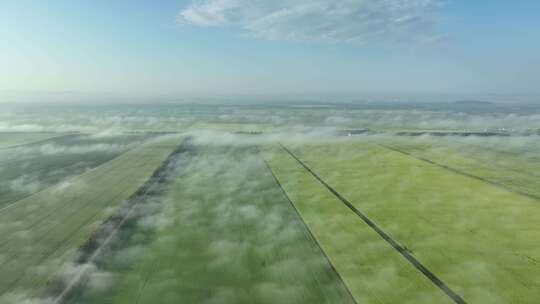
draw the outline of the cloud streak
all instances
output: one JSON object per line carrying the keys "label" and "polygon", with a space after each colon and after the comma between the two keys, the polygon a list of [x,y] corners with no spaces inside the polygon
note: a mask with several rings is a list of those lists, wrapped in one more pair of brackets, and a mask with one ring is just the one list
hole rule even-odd
{"label": "cloud streak", "polygon": [[403,41],[412,40],[429,42],[441,37],[434,32],[434,26],[436,22],[436,14],[441,4],[438,0],[348,0],[344,1],[322,0],[306,1],[290,0],[196,0],[178,14],[177,22],[203,26],[231,26],[239,28],[252,37],[269,40],[308,41],[320,42],[365,44],[374,41]]}

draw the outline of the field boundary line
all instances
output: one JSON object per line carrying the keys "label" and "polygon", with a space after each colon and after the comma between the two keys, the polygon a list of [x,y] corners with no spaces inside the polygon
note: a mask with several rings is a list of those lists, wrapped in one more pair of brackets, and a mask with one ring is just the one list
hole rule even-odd
{"label": "field boundary line", "polygon": [[514,194],[520,195],[540,202],[540,196],[525,192],[513,189],[503,184],[490,180],[486,178],[471,174],[437,162],[431,160],[426,158],[415,155],[414,154],[394,147],[383,144],[377,144],[386,149],[408,156],[414,159],[422,161],[457,174],[471,178],[483,182]]}
{"label": "field boundary line", "polygon": [[466,304],[467,302],[460,296],[456,293],[432,272],[427,268],[408,251],[405,247],[401,245],[375,223],[353,205],[344,197],[320,177],[308,166],[293,153],[283,145],[279,144],[283,149],[301,165],[316,179],[333,194],[345,205],[352,211],[365,223],[390,245],[427,278],[457,304]]}
{"label": "field boundary line", "polygon": [[310,236],[318,247],[330,266],[333,272],[335,272],[338,277],[343,284],[343,285],[352,299],[354,303],[358,304],[357,300],[351,292],[349,287],[341,275],[334,266],[330,258],[325,251],[317,239],[313,234],[311,230],[299,211],[294,204],[286,192],[281,183],[277,177],[269,164],[263,156],[262,156],[258,147],[256,147],[257,153],[262,160],[266,166],[269,172],[285,197],[292,207]]}

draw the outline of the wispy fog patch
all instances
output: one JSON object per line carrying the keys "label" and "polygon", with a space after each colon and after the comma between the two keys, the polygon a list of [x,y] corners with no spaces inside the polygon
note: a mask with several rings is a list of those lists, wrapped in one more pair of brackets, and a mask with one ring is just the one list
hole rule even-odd
{"label": "wispy fog patch", "polygon": [[29,124],[25,123],[21,124],[13,124],[4,123],[0,122],[0,132],[43,132],[47,130],[44,126],[35,124]]}
{"label": "wispy fog patch", "polygon": [[196,130],[186,133],[193,137],[194,143],[203,145],[226,146],[245,146],[261,144],[277,144],[281,142],[286,143],[303,143],[329,141],[338,141],[343,139],[335,137],[336,128],[317,128],[306,126],[294,126],[287,130],[271,132],[255,135],[235,134],[235,133],[213,130]]}
{"label": "wispy fog patch", "polygon": [[119,129],[107,129],[90,135],[90,138],[98,139],[102,138],[106,138],[115,137],[123,135],[125,131],[121,129],[117,128]]}
{"label": "wispy fog patch", "polygon": [[[143,265],[149,261],[160,261],[152,271],[144,275],[149,284],[142,292],[158,289],[176,291],[179,302],[230,303],[247,302],[268,303],[292,301],[302,303],[308,301],[333,303],[329,297],[344,292],[343,286],[338,284],[323,256],[306,237],[304,226],[267,171],[263,161],[252,146],[253,140],[241,135],[219,132],[202,131],[196,133],[199,138],[192,138],[190,149],[182,155],[170,178],[171,183],[165,189],[164,196],[151,198],[142,205],[137,221],[124,231],[130,231],[131,238],[122,237],[120,241],[125,247],[117,247],[102,259],[102,269],[112,281],[108,283],[110,291],[128,289],[125,274],[135,265]],[[187,291],[193,288],[211,288],[217,292],[191,299],[194,294]],[[325,293],[310,286],[327,283],[333,290]],[[86,295],[95,294],[96,289],[86,285]],[[174,261],[170,264],[164,257],[174,254]],[[83,297],[72,303],[85,303]],[[243,138],[248,138],[241,143],[231,144]],[[227,285],[221,284],[221,280],[228,280]],[[204,286],[197,282],[206,282]]]}
{"label": "wispy fog patch", "polygon": [[[23,175],[13,180],[9,181],[7,186],[11,191],[27,193],[32,193],[37,191],[41,189],[41,185],[38,179],[39,178],[35,176]],[[1,181],[0,183],[0,188],[2,188],[1,184],[3,183]]]}

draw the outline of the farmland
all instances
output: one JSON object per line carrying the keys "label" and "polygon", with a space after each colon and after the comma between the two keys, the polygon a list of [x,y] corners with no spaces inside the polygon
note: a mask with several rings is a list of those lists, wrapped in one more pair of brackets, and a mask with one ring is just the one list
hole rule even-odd
{"label": "farmland", "polygon": [[[396,240],[444,282],[463,298],[473,303],[489,300],[489,303],[520,303],[538,296],[537,272],[530,269],[537,269],[540,256],[540,248],[526,240],[540,238],[534,218],[539,217],[538,200],[506,190],[480,180],[474,179],[369,142],[351,143],[338,145],[316,145],[292,148],[293,153],[303,160],[340,194],[347,198],[356,209],[360,210]],[[443,191],[450,184],[456,191]],[[282,174],[283,184],[288,179],[287,174]],[[293,192],[302,190],[294,187]]]}
{"label": "farmland", "polygon": [[[368,116],[386,120],[391,113],[355,109],[344,111],[330,105],[326,107],[197,108],[193,106],[127,111],[120,117],[121,107],[99,112],[99,117],[84,116],[89,125],[81,128],[61,111],[44,124],[52,133],[0,132],[5,140],[0,155],[0,303],[78,304],[107,303],[496,303],[537,303],[540,299],[540,232],[536,226],[540,215],[540,165],[538,136],[524,132],[502,135],[439,129],[440,116],[452,120],[454,114],[424,113],[422,117],[432,116],[433,128],[414,129],[414,121],[391,121],[386,131]],[[16,121],[26,125],[36,114],[21,115]],[[479,120],[458,115],[455,125]],[[486,125],[498,120],[485,113]]]}
{"label": "farmland", "polygon": [[[181,156],[177,164],[178,173],[163,192],[161,212],[151,215],[159,225],[155,229],[153,238],[133,262],[134,266],[121,265],[122,255],[141,246],[145,229],[136,226],[124,244],[110,253],[113,258],[103,260],[104,264],[101,269],[113,277],[112,288],[104,290],[84,290],[72,299],[72,303],[95,303],[99,302],[122,303],[152,303],[157,297],[168,303],[184,302],[189,303],[217,302],[222,303],[270,303],[291,301],[295,303],[354,303],[338,275],[334,271],[270,173],[262,160],[253,147],[222,147],[196,146],[188,148]],[[141,217],[139,224],[148,222],[149,218]]]}
{"label": "farmland", "polygon": [[119,157],[73,179],[67,184],[62,183],[23,199],[2,209],[0,213],[0,233],[2,240],[1,268],[0,287],[3,301],[7,301],[11,298],[16,298],[21,294],[32,296],[42,293],[48,282],[61,271],[63,263],[74,258],[78,248],[89,238],[93,231],[146,180],[152,172],[165,158],[177,144],[178,138],[158,138],[128,152]]}
{"label": "farmland", "polygon": [[0,209],[14,202],[48,187],[69,179],[112,159],[117,156],[143,142],[151,136],[144,135],[124,135],[103,137],[77,134],[70,134],[66,135],[57,135],[39,141],[0,150]]}

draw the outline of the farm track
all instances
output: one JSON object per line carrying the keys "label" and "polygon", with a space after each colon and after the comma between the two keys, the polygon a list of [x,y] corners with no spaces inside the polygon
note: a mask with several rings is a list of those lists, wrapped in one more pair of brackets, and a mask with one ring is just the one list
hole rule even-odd
{"label": "farm track", "polygon": [[415,155],[414,154],[394,147],[383,144],[377,144],[384,148],[407,156],[430,164],[447,170],[457,174],[478,180],[509,192],[530,198],[540,202],[540,196],[533,194],[513,189],[510,187],[498,182],[493,181],[489,179],[468,173],[463,171],[431,160],[426,158]]}
{"label": "farm track", "polygon": [[258,147],[256,153],[260,156],[265,165],[267,169],[270,173],[283,195],[287,200],[291,206],[294,210],[296,214],[301,221],[307,232],[310,239],[315,243],[322,254],[328,263],[332,270],[337,276],[347,291],[354,303],[358,303],[340,274],[336,269],[331,260],[311,231],[311,230],[304,220],[302,216],[299,211],[291,200],[275,174],[271,167],[265,159],[261,156]]}
{"label": "farm track", "polygon": [[405,247],[401,245],[364,214],[355,207],[344,197],[320,177],[291,151],[281,144],[281,148],[285,151],[303,167],[317,180],[347,207],[352,211],[365,223],[390,245],[411,264],[441,290],[454,302],[458,304],[465,304],[467,303],[461,296],[456,293],[432,272],[413,256]]}

